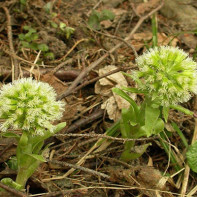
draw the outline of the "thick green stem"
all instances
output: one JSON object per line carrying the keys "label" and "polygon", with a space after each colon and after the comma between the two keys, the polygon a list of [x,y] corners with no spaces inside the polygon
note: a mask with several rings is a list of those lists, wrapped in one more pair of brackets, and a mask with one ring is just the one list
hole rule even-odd
{"label": "thick green stem", "polygon": [[16,179],[16,183],[20,184],[24,189],[26,184],[26,183],[29,177],[27,175],[28,173],[29,175],[28,170],[29,169],[21,168],[19,169],[18,170],[18,171]]}

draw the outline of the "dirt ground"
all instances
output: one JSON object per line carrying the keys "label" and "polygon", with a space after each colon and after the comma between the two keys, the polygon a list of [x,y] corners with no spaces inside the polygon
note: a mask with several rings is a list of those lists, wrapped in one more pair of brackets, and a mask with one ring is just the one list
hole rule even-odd
{"label": "dirt ground", "polygon": [[[0,72],[1,84],[10,82],[14,79],[31,76],[35,78],[48,83],[54,87],[58,94],[58,99],[62,99],[67,103],[62,121],[67,121],[67,127],[57,135],[47,140],[46,144],[52,143],[45,155],[47,162],[41,164],[39,168],[27,182],[28,196],[67,196],[76,197],[80,196],[93,197],[150,196],[148,197],[162,196],[167,197],[184,195],[183,181],[188,181],[185,193],[191,196],[197,196],[192,190],[197,184],[196,174],[190,171],[189,178],[185,179],[184,171],[186,167],[185,158],[185,149],[179,137],[170,125],[171,122],[175,122],[187,138],[190,145],[193,135],[195,127],[195,119],[174,110],[170,111],[169,124],[164,125],[169,134],[169,146],[178,158],[181,169],[178,173],[169,160],[168,156],[161,146],[157,137],[143,140],[136,143],[136,148],[140,149],[144,144],[151,143],[144,154],[136,160],[126,162],[119,160],[124,147],[124,141],[116,138],[106,138],[103,133],[120,118],[121,109],[129,104],[119,99],[111,92],[112,87],[129,86],[135,86],[134,82],[122,75],[120,71],[128,72],[133,69],[137,69],[135,63],[135,58],[152,45],[153,33],[151,19],[155,13],[157,28],[158,46],[165,45],[177,46],[185,50],[196,60],[197,54],[197,1],[166,0],[164,4],[159,0],[97,0],[36,0],[32,1],[26,0],[1,0],[0,5]],[[8,160],[16,154],[16,142],[9,138],[0,138],[0,179],[7,177],[15,178],[17,172],[9,167]],[[193,111],[197,110],[196,99],[194,96],[189,102],[183,105]],[[138,103],[142,102],[143,96],[134,94],[130,96]],[[102,13],[106,14],[104,19],[99,18]],[[97,143],[104,138],[103,144]]]}

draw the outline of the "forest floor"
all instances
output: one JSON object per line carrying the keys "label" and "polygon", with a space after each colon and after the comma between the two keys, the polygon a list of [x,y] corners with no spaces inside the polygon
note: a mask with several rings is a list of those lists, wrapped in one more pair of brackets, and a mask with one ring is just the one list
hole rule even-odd
{"label": "forest floor", "polygon": [[[186,137],[190,145],[193,138],[193,133],[196,127],[194,118],[174,110],[171,110],[165,129],[168,134],[168,147],[176,156],[180,170],[175,168],[161,144],[158,136],[143,139],[136,142],[135,151],[141,152],[148,143],[148,147],[142,156],[137,159],[126,162],[119,159],[124,147],[125,140],[121,136],[107,137],[103,134],[120,118],[121,108],[129,106],[126,102],[114,95],[111,90],[113,87],[128,86],[135,86],[134,82],[123,75],[120,71],[129,72],[133,69],[137,69],[135,62],[135,58],[153,45],[153,39],[156,35],[159,46],[164,45],[178,46],[187,52],[196,60],[197,54],[197,6],[195,1],[187,1],[183,4],[179,0],[173,1],[166,0],[165,5],[160,0],[112,0],[108,1],[84,0],[36,0],[32,1],[24,0],[11,0],[7,1],[0,1],[0,56],[0,70],[1,84],[9,82],[16,78],[32,76],[36,79],[49,83],[58,92],[58,98],[66,102],[65,112],[62,121],[67,121],[67,127],[58,134],[46,141],[46,144],[53,143],[46,151],[47,162],[41,164],[39,168],[28,181],[27,186],[28,196],[59,196],[111,197],[132,196],[147,196],[151,197],[160,196],[196,196],[197,177],[193,172],[188,170],[185,158],[186,150],[179,136],[171,126],[172,122],[176,123]],[[0,179],[7,177],[15,178],[17,172],[9,166],[9,159],[16,154],[16,142],[9,138],[0,138]],[[197,110],[196,98],[194,97],[183,106],[193,111]],[[143,99],[142,95],[132,94],[133,99],[139,104]]]}

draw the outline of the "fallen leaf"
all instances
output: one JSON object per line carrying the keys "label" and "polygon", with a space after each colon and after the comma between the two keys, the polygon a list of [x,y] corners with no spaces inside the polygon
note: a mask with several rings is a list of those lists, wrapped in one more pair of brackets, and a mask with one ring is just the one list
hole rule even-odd
{"label": "fallen leaf", "polygon": [[[124,99],[118,95],[113,93],[111,89],[114,87],[119,87],[119,88],[128,86],[128,83],[126,79],[122,73],[120,72],[118,72],[116,73],[101,79],[95,84],[95,93],[101,95],[103,99],[103,103],[101,106],[101,108],[106,110],[108,115],[111,120],[117,121],[120,117],[122,108],[129,108],[130,104]],[[113,65],[109,65],[105,67],[100,69],[99,69],[98,73],[100,77],[101,76],[107,73],[116,69],[117,69],[117,67]],[[135,101],[136,96],[135,94],[130,94],[130,95]]]}

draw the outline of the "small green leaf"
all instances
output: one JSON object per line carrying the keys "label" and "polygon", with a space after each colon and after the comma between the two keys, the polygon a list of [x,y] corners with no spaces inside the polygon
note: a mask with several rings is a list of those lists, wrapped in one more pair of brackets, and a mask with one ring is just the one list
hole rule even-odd
{"label": "small green leaf", "polygon": [[115,14],[109,10],[102,10],[101,14],[100,21],[107,20],[113,20],[115,18]]}
{"label": "small green leaf", "polygon": [[6,162],[9,168],[13,170],[17,170],[18,169],[18,165],[17,158],[14,156],[12,157]]}
{"label": "small green leaf", "polygon": [[0,134],[4,137],[12,138],[16,138],[17,140],[20,139],[20,136],[14,133],[10,132],[4,132],[6,133],[2,133]]}
{"label": "small green leaf", "polygon": [[54,28],[58,28],[58,24],[52,21],[50,21],[51,26]]}
{"label": "small green leaf", "polygon": [[36,30],[29,26],[23,26],[23,29],[32,33],[36,33]]}
{"label": "small green leaf", "polygon": [[50,52],[48,52],[44,54],[45,57],[51,60],[54,60],[55,58],[54,53]]}
{"label": "small green leaf", "polygon": [[33,42],[34,43],[30,43],[29,46],[29,48],[33,50],[38,50],[38,44]]}
{"label": "small green leaf", "polygon": [[21,41],[25,40],[25,34],[19,34],[18,36]]}
{"label": "small green leaf", "polygon": [[62,31],[64,31],[66,27],[66,24],[62,22],[60,22],[59,26]]}
{"label": "small green leaf", "polygon": [[73,33],[74,33],[75,29],[71,27],[66,27],[65,31],[66,33],[66,37],[68,40]]}
{"label": "small green leaf", "polygon": [[186,154],[186,159],[187,157],[188,164],[192,170],[193,171],[197,173],[197,140],[195,143],[190,146]]}
{"label": "small green leaf", "polygon": [[34,158],[35,159],[42,162],[46,162],[46,161],[42,155],[32,154],[25,154],[27,155]]}
{"label": "small green leaf", "polygon": [[34,41],[38,39],[38,34],[32,34],[30,39],[32,40],[30,41]]}
{"label": "small green leaf", "polygon": [[45,12],[48,14],[50,14],[51,9],[53,4],[51,3],[53,2],[49,2],[45,4],[43,8],[44,8]]}
{"label": "small green leaf", "polygon": [[20,2],[22,5],[26,5],[27,0],[20,0]]}
{"label": "small green leaf", "polygon": [[22,47],[25,48],[30,48],[30,44],[29,43],[25,41],[21,41]]}
{"label": "small green leaf", "polygon": [[87,23],[88,23],[89,27],[93,29],[100,30],[101,29],[100,20],[100,14],[97,12],[93,10],[93,11],[90,16]]}
{"label": "small green leaf", "polygon": [[49,50],[48,46],[45,44],[39,44],[37,45],[38,49],[39,50],[45,52]]}

